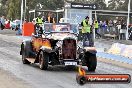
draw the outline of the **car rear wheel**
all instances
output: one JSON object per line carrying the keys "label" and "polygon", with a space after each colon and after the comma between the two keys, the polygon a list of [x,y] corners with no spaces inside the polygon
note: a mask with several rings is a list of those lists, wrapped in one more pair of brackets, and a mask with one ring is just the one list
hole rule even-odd
{"label": "car rear wheel", "polygon": [[42,51],[41,50],[39,57],[39,66],[41,70],[47,70],[48,66],[48,58],[49,58],[47,53],[46,53]]}

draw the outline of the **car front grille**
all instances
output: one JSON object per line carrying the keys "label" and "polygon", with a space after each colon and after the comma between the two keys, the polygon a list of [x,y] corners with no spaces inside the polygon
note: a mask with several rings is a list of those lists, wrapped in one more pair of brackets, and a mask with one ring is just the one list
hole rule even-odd
{"label": "car front grille", "polygon": [[67,59],[71,60],[72,59],[76,59],[76,40],[72,39],[65,39],[64,41],[63,39],[62,50],[62,59]]}

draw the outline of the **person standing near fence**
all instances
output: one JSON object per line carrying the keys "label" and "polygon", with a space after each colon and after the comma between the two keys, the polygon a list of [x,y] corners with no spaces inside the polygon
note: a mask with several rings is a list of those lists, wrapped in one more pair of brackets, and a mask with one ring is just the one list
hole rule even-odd
{"label": "person standing near fence", "polygon": [[117,34],[119,38],[120,41],[120,34],[121,26],[121,22],[119,21],[117,25],[117,30],[118,28]]}
{"label": "person standing near fence", "polygon": [[107,32],[107,28],[106,21],[103,21],[102,25],[103,35]]}
{"label": "person standing near fence", "polygon": [[95,38],[97,34],[98,38],[102,36],[98,33],[99,25],[99,24],[97,20],[96,19],[94,23],[95,33]]}
{"label": "person standing near fence", "polygon": [[132,25],[130,23],[128,32],[129,34],[129,40],[132,40]]}
{"label": "person standing near fence", "polygon": [[91,33],[91,26],[89,20],[89,16],[84,17],[86,18],[81,22],[82,30],[83,40],[83,44],[85,47],[85,43],[88,39],[89,42],[89,45],[92,46],[93,46],[92,38]]}
{"label": "person standing near fence", "polygon": [[5,27],[5,22],[6,20],[4,16],[2,16],[1,19],[1,29],[2,31]]}
{"label": "person standing near fence", "polygon": [[50,23],[55,23],[55,19],[53,15],[54,14],[50,12],[49,11],[48,16],[46,19],[47,22]]}
{"label": "person standing near fence", "polygon": [[122,20],[121,24],[120,35],[120,39],[123,40],[125,39],[126,30],[126,26],[124,22]]}
{"label": "person standing near fence", "polygon": [[113,25],[114,27],[113,22],[111,19],[108,23],[108,33],[111,34],[113,30]]}

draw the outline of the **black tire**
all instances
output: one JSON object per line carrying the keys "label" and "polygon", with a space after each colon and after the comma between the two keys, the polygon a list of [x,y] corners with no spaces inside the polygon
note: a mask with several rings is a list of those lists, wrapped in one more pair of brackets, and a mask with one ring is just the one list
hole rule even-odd
{"label": "black tire", "polygon": [[88,71],[95,71],[96,69],[97,63],[97,59],[96,54],[93,54],[89,53],[87,63],[86,64],[88,68]]}
{"label": "black tire", "polygon": [[47,70],[48,66],[48,62],[49,58],[48,54],[42,51],[41,51],[39,55],[39,66],[41,70]]}
{"label": "black tire", "polygon": [[24,47],[25,51],[26,58],[27,57],[29,58],[33,56],[31,54],[32,50],[32,46],[30,41],[26,41],[25,43],[26,43]]}
{"label": "black tire", "polygon": [[22,60],[23,64],[30,64],[30,62],[26,59],[25,50],[22,50]]}
{"label": "black tire", "polygon": [[29,55],[31,48],[31,42],[30,41],[26,41],[25,43],[26,44],[21,46],[22,50],[22,60],[23,64],[30,64],[30,62],[25,58],[31,57]]}

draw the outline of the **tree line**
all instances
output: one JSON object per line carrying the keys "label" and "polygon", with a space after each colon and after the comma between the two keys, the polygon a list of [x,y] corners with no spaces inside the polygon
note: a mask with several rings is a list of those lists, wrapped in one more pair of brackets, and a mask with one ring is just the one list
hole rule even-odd
{"label": "tree line", "polygon": [[[127,11],[128,3],[129,0],[109,0],[109,1],[106,5],[105,0],[25,0],[27,1],[26,5],[27,3],[26,11],[27,9],[27,12],[32,9],[40,9],[51,10],[62,9],[64,6],[64,2],[67,1],[72,2],[87,3],[93,3],[98,5],[98,9],[101,10],[116,10],[121,11],[119,10],[126,11]],[[18,18],[18,19],[20,18],[21,8],[21,0],[0,0],[0,15],[3,15],[10,19],[14,19]],[[131,5],[132,5],[132,1],[131,0]],[[26,15],[28,16],[28,12]],[[132,10],[132,6],[131,7]]]}

